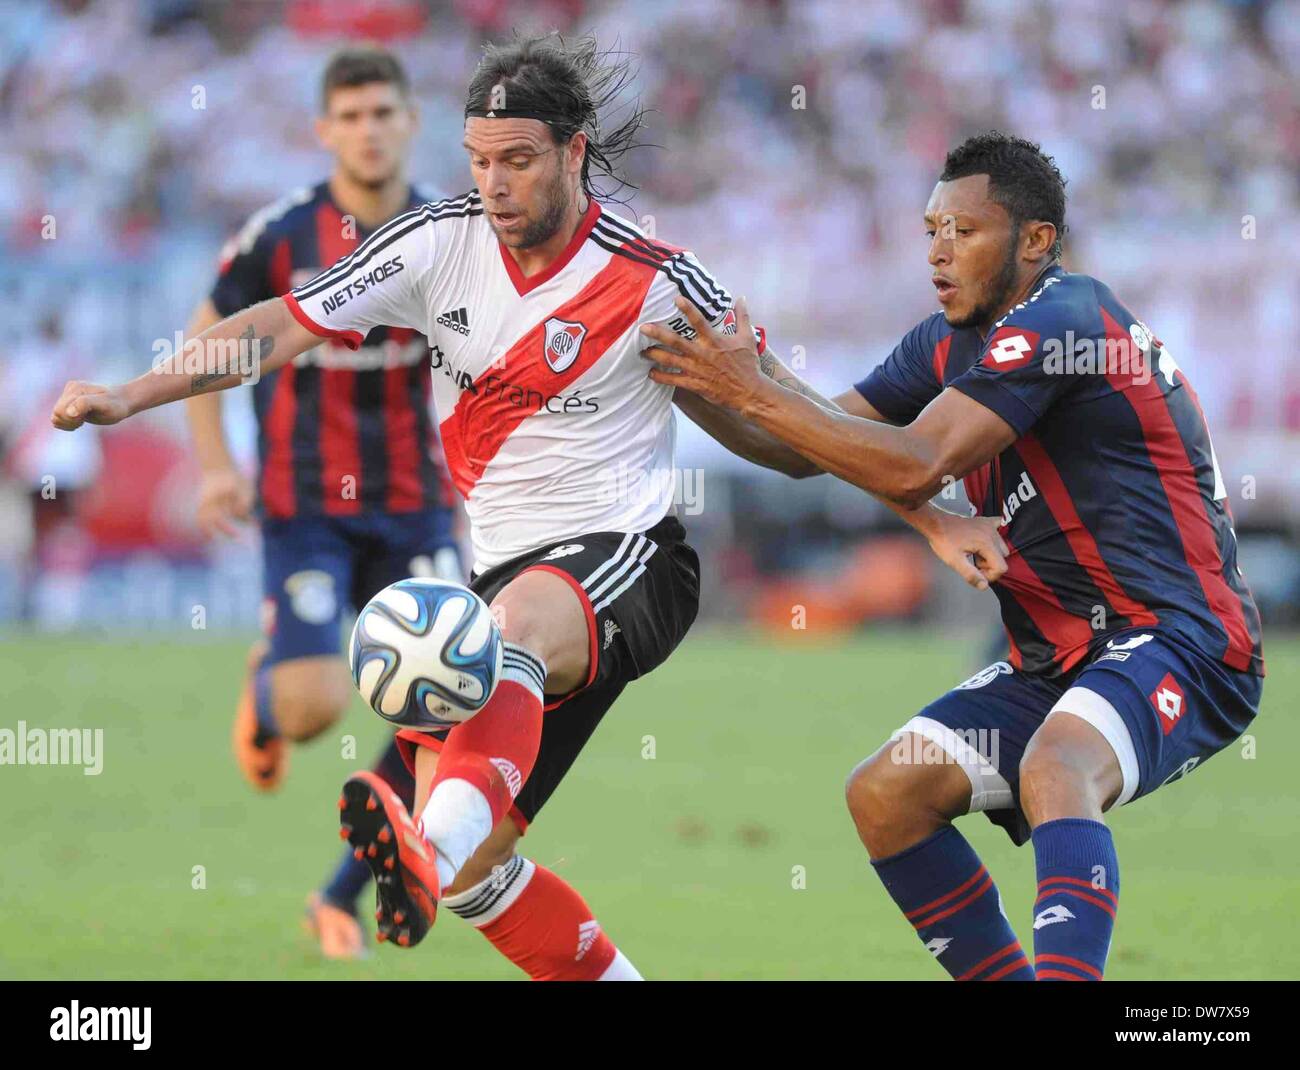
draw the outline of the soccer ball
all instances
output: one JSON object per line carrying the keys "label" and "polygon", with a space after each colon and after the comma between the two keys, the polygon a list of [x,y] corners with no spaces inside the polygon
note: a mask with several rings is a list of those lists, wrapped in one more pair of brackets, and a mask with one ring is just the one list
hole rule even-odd
{"label": "soccer ball", "polygon": [[502,669],[503,639],[489,608],[475,593],[458,583],[430,578],[407,578],[380,590],[358,614],[349,645],[349,663],[355,684],[370,707],[384,719],[403,726],[427,730],[445,728],[467,720],[488,702],[496,687]]}

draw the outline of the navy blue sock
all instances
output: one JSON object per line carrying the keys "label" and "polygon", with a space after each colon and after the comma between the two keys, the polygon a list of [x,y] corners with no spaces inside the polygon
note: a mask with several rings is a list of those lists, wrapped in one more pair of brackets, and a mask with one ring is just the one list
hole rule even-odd
{"label": "navy blue sock", "polygon": [[1079,981],[1102,979],[1118,903],[1119,867],[1111,833],[1104,823],[1075,817],[1046,822],[1033,830],[1032,839],[1037,865],[1038,893],[1034,909],[1034,942],[1036,974],[1040,980]]}
{"label": "navy blue sock", "polygon": [[871,862],[886,889],[915,929],[923,943],[955,980],[1034,980],[1033,970],[1001,907],[999,893],[977,855],[955,827],[950,825],[900,853]]}
{"label": "navy blue sock", "polygon": [[[371,876],[366,862],[356,859],[349,847],[344,852],[328,882],[322,890],[322,897],[331,904],[355,914],[357,899]],[[415,785],[414,778],[402,760],[394,737],[389,742],[374,766],[374,771],[392,787],[409,811],[413,804]]]}
{"label": "navy blue sock", "polygon": [[257,747],[272,739],[281,735],[273,713],[271,681],[271,666],[262,663],[254,674],[254,706],[258,729],[254,742]]}

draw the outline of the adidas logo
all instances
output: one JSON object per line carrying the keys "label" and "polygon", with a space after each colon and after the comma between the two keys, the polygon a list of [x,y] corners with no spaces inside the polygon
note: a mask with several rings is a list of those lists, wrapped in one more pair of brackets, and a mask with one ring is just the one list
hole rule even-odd
{"label": "adidas logo", "polygon": [[600,933],[600,925],[596,920],[592,919],[581,923],[578,927],[578,937],[577,952],[574,961],[580,961],[591,948]]}
{"label": "adidas logo", "polygon": [[604,627],[604,641],[602,649],[605,650],[609,649],[615,635],[620,633],[621,629],[612,619],[606,619]]}
{"label": "adidas logo", "polygon": [[451,311],[445,312],[437,317],[437,324],[467,336],[470,334],[467,309],[462,307]]}
{"label": "adidas logo", "polygon": [[498,757],[493,757],[488,760],[500,773],[507,787],[512,800],[517,797],[522,787],[522,777],[517,767],[507,759]]}

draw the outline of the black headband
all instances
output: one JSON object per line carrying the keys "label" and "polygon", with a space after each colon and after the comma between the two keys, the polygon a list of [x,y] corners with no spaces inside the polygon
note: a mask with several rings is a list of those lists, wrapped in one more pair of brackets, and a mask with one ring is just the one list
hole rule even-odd
{"label": "black headband", "polygon": [[466,108],[465,117],[497,118],[502,119],[520,118],[533,119],[549,124],[560,126],[571,126],[576,125],[572,119],[559,113],[526,109],[498,108],[494,109],[484,108]]}

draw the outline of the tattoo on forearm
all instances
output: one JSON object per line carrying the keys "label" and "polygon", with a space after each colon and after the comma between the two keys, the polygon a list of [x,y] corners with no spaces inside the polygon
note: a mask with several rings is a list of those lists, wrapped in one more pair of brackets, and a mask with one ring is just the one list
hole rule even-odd
{"label": "tattoo on forearm", "polygon": [[[258,359],[264,359],[270,355],[275,346],[276,340],[273,335],[266,335],[257,340],[258,346]],[[248,330],[252,331],[251,326]]]}
{"label": "tattoo on forearm", "polygon": [[209,369],[191,376],[190,393],[194,395],[213,383],[232,375],[247,378],[257,375],[260,362],[272,353],[275,346],[275,337],[271,335],[257,336],[254,327],[250,324],[237,339],[237,361],[231,363],[224,351],[208,363]]}
{"label": "tattoo on forearm", "polygon": [[251,323],[239,337],[241,358],[258,361],[270,355],[275,345],[275,338],[271,334],[258,338]]}
{"label": "tattoo on forearm", "polygon": [[209,384],[225,377],[226,373],[222,372],[211,372],[192,376],[190,387],[191,393],[197,393]]}
{"label": "tattoo on forearm", "polygon": [[787,373],[784,368],[769,351],[765,351],[759,358],[761,372],[770,379],[779,385],[791,390],[819,403],[824,403],[822,398],[813,390],[797,377]]}

